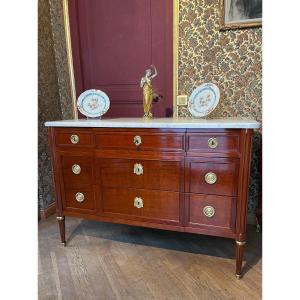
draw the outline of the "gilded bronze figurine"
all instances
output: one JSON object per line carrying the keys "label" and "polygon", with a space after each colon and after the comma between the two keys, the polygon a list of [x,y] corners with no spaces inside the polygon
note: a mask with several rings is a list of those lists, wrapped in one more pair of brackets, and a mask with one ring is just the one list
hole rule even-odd
{"label": "gilded bronze figurine", "polygon": [[157,99],[162,96],[155,93],[153,89],[152,82],[151,82],[157,75],[157,71],[155,67],[156,66],[151,65],[150,69],[147,69],[145,75],[141,80],[141,81],[140,85],[143,90],[143,98],[144,114],[143,118],[148,119],[154,118],[153,117],[153,113],[152,115],[151,111],[153,100]]}

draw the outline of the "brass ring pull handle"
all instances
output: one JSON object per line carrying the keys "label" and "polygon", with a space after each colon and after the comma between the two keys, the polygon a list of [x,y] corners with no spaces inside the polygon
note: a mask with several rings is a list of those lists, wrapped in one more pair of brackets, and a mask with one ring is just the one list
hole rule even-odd
{"label": "brass ring pull handle", "polygon": [[215,173],[211,172],[210,172],[205,175],[205,179],[206,183],[211,184],[215,184],[217,181],[217,175]]}
{"label": "brass ring pull handle", "polygon": [[211,138],[208,140],[208,144],[209,148],[213,149],[217,148],[219,143],[217,139],[218,138]]}
{"label": "brass ring pull handle", "polygon": [[77,194],[76,192],[75,198],[77,202],[82,203],[83,202],[85,198],[83,193],[79,192]]}
{"label": "brass ring pull handle", "polygon": [[77,175],[79,175],[81,172],[81,168],[78,164],[74,164],[72,167],[72,172]]}
{"label": "brass ring pull handle", "polygon": [[142,175],[143,173],[143,168],[142,164],[141,164],[138,163],[134,164],[134,174],[138,175]]}
{"label": "brass ring pull handle", "polygon": [[215,215],[215,208],[211,206],[206,206],[203,208],[203,212],[206,217],[211,218]]}
{"label": "brass ring pull handle", "polygon": [[142,144],[142,140],[140,136],[135,136],[133,140],[133,141],[136,146],[140,146]]}
{"label": "brass ring pull handle", "polygon": [[76,144],[79,143],[79,139],[80,140],[78,135],[71,135],[70,138],[70,140],[72,144]]}
{"label": "brass ring pull handle", "polygon": [[143,199],[140,197],[135,197],[134,200],[134,207],[139,208],[137,209],[143,208]]}

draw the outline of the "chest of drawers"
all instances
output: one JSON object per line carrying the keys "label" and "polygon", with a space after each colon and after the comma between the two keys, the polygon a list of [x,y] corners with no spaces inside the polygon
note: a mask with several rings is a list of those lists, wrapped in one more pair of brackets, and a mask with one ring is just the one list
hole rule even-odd
{"label": "chest of drawers", "polygon": [[49,141],[51,150],[56,196],[57,217],[62,241],[65,245],[65,216],[71,216],[108,222],[226,237],[236,240],[236,277],[241,278],[243,254],[246,238],[247,195],[250,164],[252,128],[180,128],[141,128],[105,127],[105,123],[100,127],[62,127],[52,121],[49,126]]}

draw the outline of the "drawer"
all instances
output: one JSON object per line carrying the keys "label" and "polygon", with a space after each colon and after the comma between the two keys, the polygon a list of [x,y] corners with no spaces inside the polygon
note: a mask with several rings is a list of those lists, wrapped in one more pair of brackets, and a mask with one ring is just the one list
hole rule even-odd
{"label": "drawer", "polygon": [[66,190],[65,189],[64,198],[64,202],[63,200],[65,210],[82,212],[83,213],[87,213],[92,212],[96,210],[96,207],[95,194],[93,190],[87,190],[79,188],[78,189]]}
{"label": "drawer", "polygon": [[184,145],[185,137],[184,133],[154,133],[153,131],[148,133],[144,131],[141,132],[137,131],[131,131],[127,132],[112,132],[96,133],[96,144],[97,148],[104,150],[109,149],[120,150],[125,149],[129,150],[152,151],[169,151],[184,152]]}
{"label": "drawer", "polygon": [[212,194],[216,195],[235,196],[237,195],[239,164],[239,159],[211,159],[207,160],[202,158],[202,161],[188,161],[187,171],[189,174],[188,187],[188,191],[191,193]]}
{"label": "drawer", "polygon": [[209,227],[217,229],[220,228],[226,229],[231,231],[235,231],[236,202],[236,198],[231,197],[208,195],[199,195],[191,194],[187,196],[186,207],[186,225],[190,227]]}
{"label": "drawer", "polygon": [[63,182],[66,187],[89,186],[93,185],[93,159],[92,154],[88,153],[84,154],[70,153],[68,154],[64,154],[60,155],[61,168],[62,172]]}
{"label": "drawer", "polygon": [[193,155],[204,153],[208,153],[212,155],[220,156],[221,155],[228,156],[232,156],[239,157],[240,152],[241,136],[241,131],[237,130],[230,130],[223,132],[187,132],[187,150],[188,154]]}
{"label": "drawer", "polygon": [[104,216],[144,221],[158,223],[175,224],[179,223],[180,194],[175,192],[160,191],[156,191],[137,189],[104,188],[101,192],[102,204],[102,212]]}
{"label": "drawer", "polygon": [[55,134],[55,142],[57,146],[66,146],[75,148],[86,147],[94,147],[94,136],[92,132],[75,128],[77,129],[56,129]]}
{"label": "drawer", "polygon": [[179,191],[181,186],[181,173],[183,169],[182,163],[179,161],[166,161],[146,160],[124,159],[101,159],[97,161],[97,172],[99,174],[102,185],[106,187],[128,187],[144,189],[175,191]]}

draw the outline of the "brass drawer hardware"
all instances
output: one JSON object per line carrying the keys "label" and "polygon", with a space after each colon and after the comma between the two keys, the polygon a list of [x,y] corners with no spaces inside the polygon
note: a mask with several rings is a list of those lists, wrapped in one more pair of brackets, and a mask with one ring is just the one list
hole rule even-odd
{"label": "brass drawer hardware", "polygon": [[203,208],[203,212],[206,217],[211,218],[215,215],[215,211],[214,207],[210,206],[206,206]]}
{"label": "brass drawer hardware", "polygon": [[74,164],[72,167],[72,172],[77,175],[81,173],[81,168],[78,164]]}
{"label": "brass drawer hardware", "polygon": [[142,175],[143,173],[143,168],[142,164],[141,164],[138,163],[134,164],[134,174],[138,175]]}
{"label": "brass drawer hardware", "polygon": [[208,144],[209,148],[214,149],[218,147],[218,142],[217,138],[211,138],[208,140]]}
{"label": "brass drawer hardware", "polygon": [[143,199],[140,197],[135,197],[134,202],[134,207],[139,208],[137,209],[143,208]]}
{"label": "brass drawer hardware", "polygon": [[70,139],[72,144],[76,144],[79,143],[79,136],[77,135],[71,135]]}
{"label": "brass drawer hardware", "polygon": [[217,175],[215,173],[211,172],[210,172],[205,175],[205,179],[206,183],[211,184],[215,184],[217,181]]}
{"label": "brass drawer hardware", "polygon": [[140,136],[135,136],[133,142],[134,140],[134,144],[137,146],[140,146],[142,144],[142,140]]}
{"label": "brass drawer hardware", "polygon": [[76,193],[75,197],[76,201],[79,201],[77,202],[82,203],[84,201],[84,197],[85,198],[83,193],[79,192],[77,193]]}

